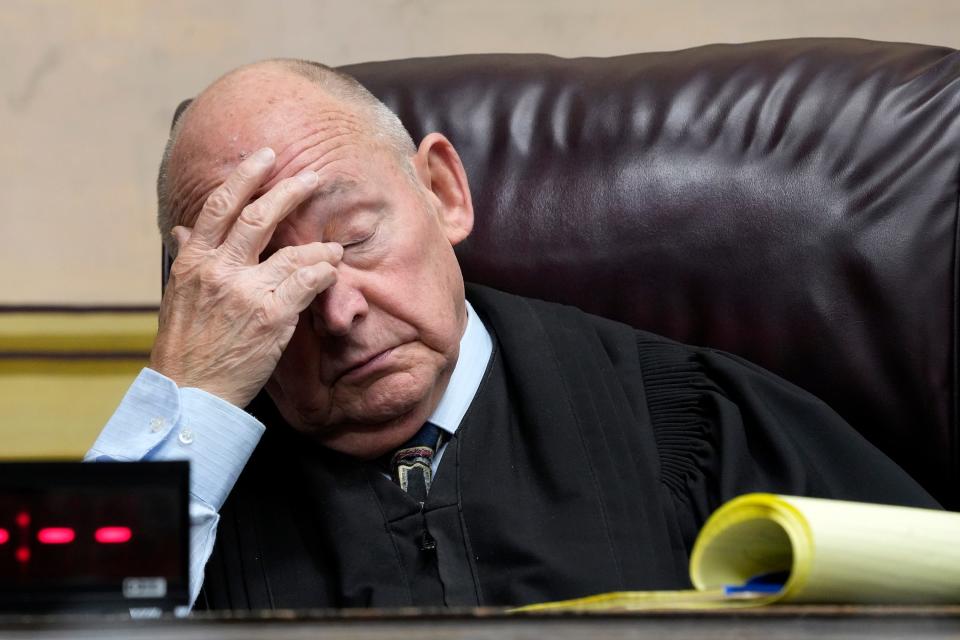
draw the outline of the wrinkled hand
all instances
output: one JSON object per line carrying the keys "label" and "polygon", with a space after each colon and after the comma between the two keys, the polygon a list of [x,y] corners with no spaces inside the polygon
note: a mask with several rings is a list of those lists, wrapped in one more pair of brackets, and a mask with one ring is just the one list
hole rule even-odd
{"label": "wrinkled hand", "polygon": [[321,292],[336,282],[336,267],[344,251],[339,244],[318,242],[282,248],[260,264],[258,259],[280,221],[308,197],[317,188],[317,174],[311,171],[283,180],[252,203],[246,204],[267,179],[276,157],[270,149],[263,149],[244,161],[207,199],[192,230],[178,226],[172,231],[179,248],[161,305],[158,335],[151,354],[150,367],[175,381],[181,387],[198,387],[243,408],[266,383],[293,334],[301,311]]}

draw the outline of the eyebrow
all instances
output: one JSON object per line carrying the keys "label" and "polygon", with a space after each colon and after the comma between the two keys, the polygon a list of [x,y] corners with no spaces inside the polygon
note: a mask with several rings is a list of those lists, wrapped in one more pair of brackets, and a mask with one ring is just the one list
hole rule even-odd
{"label": "eyebrow", "polygon": [[[351,178],[338,177],[323,185],[318,186],[312,194],[298,205],[296,209],[301,209],[308,206],[317,200],[329,198],[346,192],[353,189],[359,185],[359,181]],[[247,203],[248,205],[265,195],[266,191],[261,188],[252,195]]]}
{"label": "eyebrow", "polygon": [[318,187],[315,191],[304,203],[311,202],[318,199],[326,199],[354,189],[359,185],[359,181],[352,179],[339,177],[326,184]]}
{"label": "eyebrow", "polygon": [[[346,194],[354,190],[360,185],[360,181],[350,178],[342,177],[338,177],[318,187],[312,194],[298,206],[298,209],[303,210],[308,208],[318,201],[332,198],[337,196]],[[340,218],[346,210],[338,208],[331,213],[330,218]]]}

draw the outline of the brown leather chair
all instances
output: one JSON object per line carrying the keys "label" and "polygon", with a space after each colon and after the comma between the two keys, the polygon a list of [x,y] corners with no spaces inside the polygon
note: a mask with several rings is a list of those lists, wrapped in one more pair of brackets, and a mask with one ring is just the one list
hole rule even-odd
{"label": "brown leather chair", "polygon": [[477,212],[474,234],[458,251],[466,279],[524,295],[559,301],[682,341],[735,352],[779,374],[823,399],[921,482],[946,506],[959,508],[957,420],[957,226],[960,167],[960,53],[943,47],[844,39],[798,39],[599,58],[564,59],[541,55],[475,55],[376,62],[345,67],[398,113],[416,140],[434,130],[451,138],[467,167]]}

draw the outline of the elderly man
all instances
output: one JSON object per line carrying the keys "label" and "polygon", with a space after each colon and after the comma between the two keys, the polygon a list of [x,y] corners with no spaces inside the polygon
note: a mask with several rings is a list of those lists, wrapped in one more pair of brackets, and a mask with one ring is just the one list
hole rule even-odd
{"label": "elderly man", "polygon": [[472,231],[473,211],[465,171],[450,141],[434,132],[416,147],[396,117],[352,79],[315,64],[281,59],[243,67],[217,80],[194,101],[174,128],[160,172],[160,228],[176,257],[160,311],[160,328],[150,361],[89,453],[88,460],[188,458],[192,463],[193,556],[191,582],[194,599],[207,572],[202,604],[213,608],[517,604],[623,589],[683,588],[689,547],[702,521],[724,500],[752,489],[936,507],[922,489],[819,401],[772,375],[725,353],[688,347],[565,307],[464,285],[453,248]]}

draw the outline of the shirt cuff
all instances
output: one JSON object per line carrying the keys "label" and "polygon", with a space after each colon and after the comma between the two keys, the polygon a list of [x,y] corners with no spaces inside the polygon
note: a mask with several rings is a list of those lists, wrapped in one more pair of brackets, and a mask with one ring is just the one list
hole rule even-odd
{"label": "shirt cuff", "polygon": [[265,430],[264,426],[250,414],[218,397],[196,388],[179,388],[172,380],[149,368],[143,368],[111,418],[84,459],[88,461],[187,460],[191,462],[191,495],[219,511]]}
{"label": "shirt cuff", "polygon": [[191,491],[194,496],[210,505],[214,510],[219,511],[265,430],[265,426],[250,414],[218,397],[196,388],[180,389],[181,413],[176,435],[165,439],[157,450],[157,455],[169,459],[187,458],[191,460]]}
{"label": "shirt cuff", "polygon": [[169,434],[180,418],[180,391],[172,380],[148,368],[144,368],[138,375],[84,459],[88,461],[112,460],[121,461],[135,461],[145,459]]}

